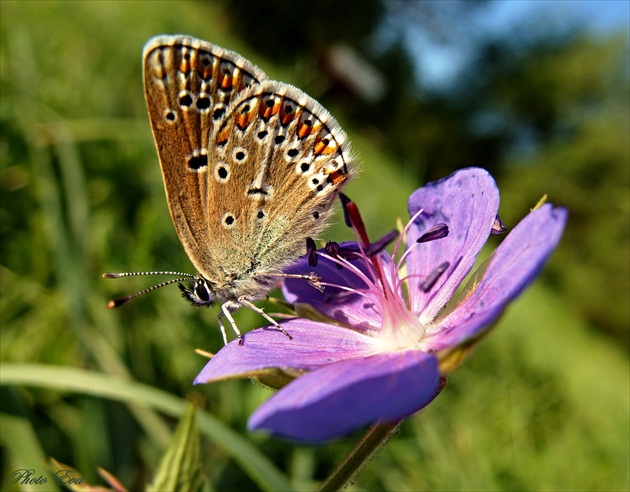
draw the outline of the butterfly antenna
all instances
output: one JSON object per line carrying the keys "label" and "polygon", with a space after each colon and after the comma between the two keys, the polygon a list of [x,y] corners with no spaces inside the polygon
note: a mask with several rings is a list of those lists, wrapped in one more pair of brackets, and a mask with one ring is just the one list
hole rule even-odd
{"label": "butterfly antenna", "polygon": [[103,278],[118,278],[134,276],[153,275],[175,275],[184,277],[184,279],[193,279],[197,276],[187,273],[183,272],[163,271],[150,271],[148,272],[128,272],[112,273],[110,272],[102,274]]}
{"label": "butterfly antenna", "polygon": [[136,298],[147,293],[168,285],[179,282],[197,278],[194,275],[182,272],[169,272],[161,271],[159,272],[132,272],[110,273],[104,273],[102,278],[118,278],[145,275],[180,275],[179,278],[169,280],[149,287],[130,295],[109,301],[107,305],[108,309],[113,309],[119,307]]}

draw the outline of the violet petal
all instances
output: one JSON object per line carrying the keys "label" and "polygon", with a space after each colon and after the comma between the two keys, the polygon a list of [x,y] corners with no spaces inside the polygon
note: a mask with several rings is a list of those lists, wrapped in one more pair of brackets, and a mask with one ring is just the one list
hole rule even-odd
{"label": "violet petal", "polygon": [[567,220],[567,211],[563,208],[555,208],[547,204],[527,215],[507,236],[494,253],[479,284],[471,295],[442,320],[438,320],[435,327],[437,332],[424,340],[428,349],[437,350],[450,347],[478,334],[499,316],[507,304],[521,293],[523,289],[535,279],[540,272],[545,262],[558,244]]}
{"label": "violet petal", "polygon": [[304,375],[293,381],[275,394],[252,415],[248,424],[249,429],[264,429],[279,437],[301,442],[319,443],[340,436],[378,420],[385,421],[397,421],[416,412],[432,401],[442,389],[443,382],[435,356],[415,349],[401,352],[379,354],[370,357],[350,360],[329,365]]}
{"label": "violet petal", "polygon": [[[473,266],[479,252],[489,236],[497,214],[499,203],[499,194],[495,181],[488,172],[480,168],[468,168],[456,172],[444,179],[428,184],[414,192],[409,199],[408,208],[411,216],[421,209],[424,209],[411,227],[407,236],[407,247],[414,247],[407,260],[407,271],[410,276],[409,285],[412,311],[419,316],[421,322],[429,323],[443,307]],[[440,223],[445,223],[449,229],[449,236],[437,240],[418,244],[416,240],[432,227]],[[422,283],[444,262],[449,262],[449,268],[428,292],[423,292]]]}
{"label": "violet petal", "polygon": [[347,359],[371,355],[379,350],[374,339],[349,329],[323,323],[298,318],[281,323],[283,328],[294,338],[290,339],[272,326],[254,330],[244,334],[244,342],[240,346],[237,339],[231,342],[220,350],[206,365],[195,380],[193,384],[203,384],[218,380],[247,377],[257,371],[272,368],[288,368],[308,370]]}

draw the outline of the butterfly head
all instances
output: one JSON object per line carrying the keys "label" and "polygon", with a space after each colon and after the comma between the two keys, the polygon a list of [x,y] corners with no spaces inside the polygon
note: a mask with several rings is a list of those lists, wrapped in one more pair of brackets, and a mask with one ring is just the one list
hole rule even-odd
{"label": "butterfly head", "polygon": [[181,283],[177,284],[182,293],[183,297],[189,301],[192,304],[196,306],[211,306],[214,302],[216,298],[216,294],[211,287],[209,282],[205,278],[198,276],[190,281],[189,288],[187,288]]}

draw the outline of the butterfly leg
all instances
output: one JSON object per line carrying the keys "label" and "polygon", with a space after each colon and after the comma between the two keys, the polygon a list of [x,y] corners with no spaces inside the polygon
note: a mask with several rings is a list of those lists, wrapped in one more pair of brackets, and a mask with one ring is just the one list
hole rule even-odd
{"label": "butterfly leg", "polygon": [[222,318],[226,317],[231,325],[239,340],[239,345],[242,345],[243,341],[243,337],[236,324],[231,314],[232,312],[236,311],[240,306],[231,301],[228,301],[222,305],[222,309],[221,312],[218,316],[218,321],[223,337],[225,345],[228,344],[226,332],[222,322]]}
{"label": "butterfly leg", "polygon": [[278,277],[285,279],[289,278],[292,279],[303,279],[307,281],[310,285],[317,289],[320,293],[324,293],[324,288],[321,284],[321,279],[318,275],[313,272],[306,274],[294,274],[282,273],[273,276]]}
{"label": "butterfly leg", "polygon": [[286,336],[291,340],[294,338],[272,318],[265,313],[263,309],[258,307],[254,304],[246,299],[242,297],[237,300],[241,305],[248,308],[252,310],[263,317],[272,324]]}

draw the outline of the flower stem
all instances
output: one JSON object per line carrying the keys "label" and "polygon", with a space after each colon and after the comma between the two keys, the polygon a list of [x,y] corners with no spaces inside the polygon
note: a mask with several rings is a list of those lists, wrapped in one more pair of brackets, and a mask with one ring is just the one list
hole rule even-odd
{"label": "flower stem", "polygon": [[379,422],[372,425],[362,438],[322,484],[318,490],[320,492],[331,492],[341,490],[348,483],[355,479],[365,466],[380,450],[389,440],[398,429],[400,421],[391,423]]}

